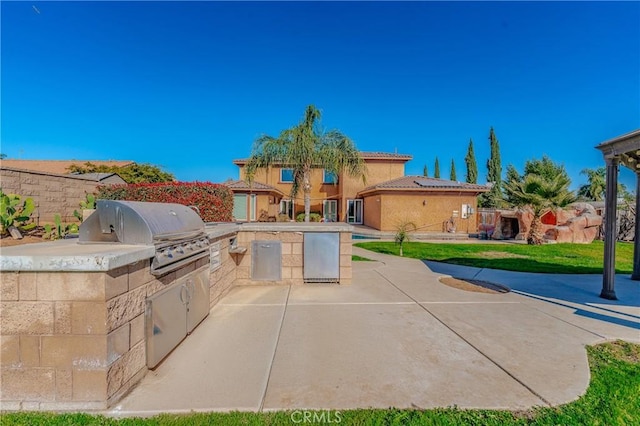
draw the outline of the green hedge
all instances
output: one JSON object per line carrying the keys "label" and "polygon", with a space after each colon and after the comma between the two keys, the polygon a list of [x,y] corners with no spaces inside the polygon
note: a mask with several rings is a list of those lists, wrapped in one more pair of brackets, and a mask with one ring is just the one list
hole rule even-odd
{"label": "green hedge", "polygon": [[130,184],[98,187],[97,199],[104,199],[134,201],[174,203],[190,206],[196,206],[203,221],[208,222],[228,222],[232,221],[233,199],[233,194],[227,186],[205,182],[166,182],[162,183],[152,183]]}
{"label": "green hedge", "polygon": [[[322,220],[322,216],[320,213],[316,212],[310,212],[309,216],[310,218],[310,222],[319,222]],[[296,221],[299,222],[304,222],[305,218],[305,213],[303,212],[299,213],[296,217]]]}

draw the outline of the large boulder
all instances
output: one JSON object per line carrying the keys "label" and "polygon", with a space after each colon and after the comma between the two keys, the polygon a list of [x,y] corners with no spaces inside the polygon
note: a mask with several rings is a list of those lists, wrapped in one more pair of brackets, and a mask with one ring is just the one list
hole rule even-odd
{"label": "large boulder", "polygon": [[[603,222],[602,218],[589,203],[575,203],[565,209],[558,209],[550,214],[545,214],[545,223],[541,225],[545,240],[561,243],[590,243],[597,237],[599,228]],[[496,224],[492,239],[509,239],[524,240],[530,228],[534,213],[528,208],[523,209],[501,210],[496,211]]]}

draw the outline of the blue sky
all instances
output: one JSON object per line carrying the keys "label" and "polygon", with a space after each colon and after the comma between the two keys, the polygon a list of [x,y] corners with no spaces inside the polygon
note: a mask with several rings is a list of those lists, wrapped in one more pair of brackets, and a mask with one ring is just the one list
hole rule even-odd
{"label": "blue sky", "polygon": [[[504,171],[509,162],[522,172],[525,160],[546,155],[568,168],[574,188],[585,181],[579,170],[604,165],[600,153],[593,148],[598,143],[640,127],[640,3],[636,2],[336,2],[322,3],[300,2],[1,2],[1,152],[12,158],[34,159],[131,160],[161,165],[181,179],[220,182],[238,175],[232,159],[248,157],[253,141],[261,134],[275,135],[299,121],[308,103],[323,110],[323,126],[338,129],[350,136],[361,150],[407,153],[415,157],[406,167],[407,174],[421,174],[425,163],[432,174],[435,157],[439,157],[442,177],[448,177],[451,158],[455,159],[459,181],[464,179],[464,159],[469,139],[473,138],[482,184],[485,180],[489,127],[494,127],[500,143]],[[635,188],[631,171],[621,173],[622,181]]]}

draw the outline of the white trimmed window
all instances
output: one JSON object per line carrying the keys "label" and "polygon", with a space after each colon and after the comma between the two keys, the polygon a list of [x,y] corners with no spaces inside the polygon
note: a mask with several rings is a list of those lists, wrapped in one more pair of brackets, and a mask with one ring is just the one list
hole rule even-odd
{"label": "white trimmed window", "polygon": [[327,170],[323,170],[323,184],[327,184],[331,185],[339,183],[338,182],[338,178],[336,174],[328,171]]}
{"label": "white trimmed window", "polygon": [[285,183],[293,183],[294,179],[293,169],[291,169],[284,168],[280,170],[280,182]]}

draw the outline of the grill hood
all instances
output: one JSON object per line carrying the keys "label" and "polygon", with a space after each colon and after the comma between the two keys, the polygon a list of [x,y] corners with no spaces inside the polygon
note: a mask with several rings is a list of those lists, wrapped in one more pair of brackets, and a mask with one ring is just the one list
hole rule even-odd
{"label": "grill hood", "polygon": [[161,243],[200,237],[204,235],[204,223],[196,212],[187,206],[176,204],[107,200],[99,200],[96,204],[96,210],[80,227],[79,243],[100,242],[118,242],[126,244],[133,244],[156,245]]}

